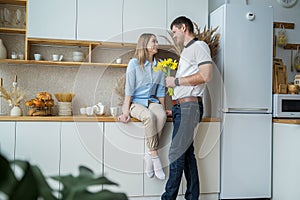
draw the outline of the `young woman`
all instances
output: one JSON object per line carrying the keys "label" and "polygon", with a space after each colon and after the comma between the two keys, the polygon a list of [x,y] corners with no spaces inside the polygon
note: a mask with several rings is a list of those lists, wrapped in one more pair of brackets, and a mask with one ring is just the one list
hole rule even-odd
{"label": "young woman", "polygon": [[146,142],[149,151],[146,154],[144,158],[145,159],[146,171],[147,176],[151,178],[155,175],[159,179],[165,179],[165,175],[157,151],[160,137],[167,118],[165,108],[165,77],[163,72],[154,72],[153,68],[157,63],[155,55],[158,51],[158,43],[155,34],[145,33],[139,37],[134,57],[129,61],[126,73],[125,98],[122,109],[123,113],[118,118],[120,122],[127,123],[131,117],[138,119],[143,123],[145,128]]}

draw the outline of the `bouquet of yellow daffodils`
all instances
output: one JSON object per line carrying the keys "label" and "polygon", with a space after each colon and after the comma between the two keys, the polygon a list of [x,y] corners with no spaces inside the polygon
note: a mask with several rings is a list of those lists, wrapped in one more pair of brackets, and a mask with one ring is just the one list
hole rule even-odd
{"label": "bouquet of yellow daffodils", "polygon": [[[162,60],[157,63],[157,66],[154,67],[154,71],[157,72],[159,70],[163,72],[164,72],[165,76],[170,76],[171,69],[172,70],[176,70],[178,65],[178,63],[177,61],[172,59],[173,58],[170,58]],[[174,91],[172,87],[168,87],[167,93],[171,96],[175,95],[174,94]]]}

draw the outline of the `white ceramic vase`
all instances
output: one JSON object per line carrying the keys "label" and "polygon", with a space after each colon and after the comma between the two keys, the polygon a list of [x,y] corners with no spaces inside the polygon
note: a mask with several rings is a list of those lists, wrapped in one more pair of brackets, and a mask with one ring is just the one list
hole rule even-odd
{"label": "white ceramic vase", "polygon": [[0,59],[6,59],[7,57],[7,52],[6,48],[3,43],[2,39],[0,39]]}
{"label": "white ceramic vase", "polygon": [[21,116],[22,115],[22,111],[20,107],[19,106],[15,106],[11,109],[10,114],[12,116]]}

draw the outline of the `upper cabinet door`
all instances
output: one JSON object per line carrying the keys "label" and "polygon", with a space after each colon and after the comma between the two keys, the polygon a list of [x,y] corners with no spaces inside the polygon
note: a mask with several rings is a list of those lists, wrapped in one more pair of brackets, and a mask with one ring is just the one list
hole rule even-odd
{"label": "upper cabinet door", "polygon": [[189,18],[194,22],[200,27],[202,28],[206,25],[208,25],[208,0],[189,0],[185,1],[179,0],[171,0],[167,1],[167,14],[168,12],[167,21],[167,27],[169,31],[170,29],[170,25],[174,19],[180,16],[185,16]]}
{"label": "upper cabinet door", "polygon": [[[124,42],[130,42],[136,43],[139,36],[143,33],[153,33],[157,36],[162,35],[166,36],[167,21],[166,18],[166,0],[151,0],[153,1],[145,0],[124,0],[124,8],[123,21],[124,25],[123,30],[123,36]],[[160,37],[157,38],[160,44],[165,41],[165,40]]]}
{"label": "upper cabinet door", "polygon": [[28,37],[41,38],[66,39],[76,39],[76,0],[50,0],[52,1],[46,0],[28,0]]}
{"label": "upper cabinet door", "polygon": [[102,1],[96,0],[78,0],[78,25],[77,29],[78,33],[78,40],[100,41],[117,42],[122,42],[122,10],[123,0],[100,0]]}

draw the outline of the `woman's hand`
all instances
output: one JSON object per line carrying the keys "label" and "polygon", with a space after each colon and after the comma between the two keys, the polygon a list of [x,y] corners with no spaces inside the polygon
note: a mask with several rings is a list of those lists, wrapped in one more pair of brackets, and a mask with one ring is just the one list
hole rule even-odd
{"label": "woman's hand", "polygon": [[127,123],[130,121],[130,116],[126,114],[121,114],[123,115],[118,116],[118,119],[120,122]]}

